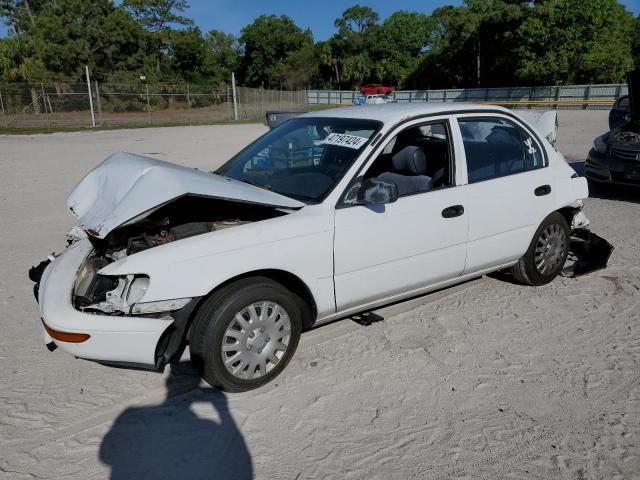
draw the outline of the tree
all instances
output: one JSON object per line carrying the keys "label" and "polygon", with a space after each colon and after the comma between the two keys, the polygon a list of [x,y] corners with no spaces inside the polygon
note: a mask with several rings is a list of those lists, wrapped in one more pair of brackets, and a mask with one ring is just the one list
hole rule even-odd
{"label": "tree", "polygon": [[436,23],[431,17],[417,12],[397,11],[387,18],[377,30],[372,48],[376,69],[376,76],[379,81],[395,85],[401,84],[404,80],[418,65],[423,54],[432,47]]}
{"label": "tree", "polygon": [[9,28],[9,33],[16,36],[29,32],[32,28],[38,15],[47,4],[47,0],[0,0],[0,17],[5,17],[5,22]]}
{"label": "tree", "polygon": [[268,16],[262,15],[253,22],[243,28],[239,40],[243,46],[244,54],[242,59],[241,68],[245,83],[250,86],[257,86],[263,84],[273,87],[280,83],[283,65],[288,55],[294,52],[312,44],[313,40],[310,31],[303,31],[288,17],[284,15],[279,17],[274,15]]}
{"label": "tree", "polygon": [[204,71],[208,81],[219,84],[223,84],[229,81],[231,74],[238,68],[240,60],[241,49],[237,39],[234,35],[225,33],[218,30],[210,30],[205,37],[205,45],[206,51]]}
{"label": "tree", "polygon": [[453,87],[504,86],[512,85],[515,80],[513,68],[514,33],[527,16],[529,7],[527,2],[520,0],[466,0],[465,5],[458,7],[447,6],[435,10],[431,17],[436,24],[433,47],[410,78],[409,83],[420,88],[430,87],[442,88]]}
{"label": "tree", "polygon": [[375,27],[379,19],[379,15],[372,9],[366,6],[355,5],[345,10],[340,18],[337,19],[334,24],[339,30],[341,36],[348,36],[348,34],[360,34],[365,33]]}
{"label": "tree", "polygon": [[525,82],[538,84],[622,82],[626,73],[633,67],[632,46],[633,16],[616,0],[557,0],[537,3],[532,10],[530,16],[517,31],[518,46],[515,50],[517,61],[517,76]]}
{"label": "tree", "polygon": [[289,53],[282,65],[281,70],[281,83],[288,89],[299,89],[303,88],[311,83],[318,83],[320,70],[320,53],[318,47],[311,43],[304,45],[299,49]]}
{"label": "tree", "polygon": [[192,25],[193,21],[179,14],[188,9],[188,4],[186,0],[124,0],[122,4],[126,11],[130,13],[137,23],[143,27],[148,33],[146,37],[147,47],[147,51],[155,57],[156,73],[159,74],[161,70],[161,64],[163,56],[167,53],[172,33],[172,25],[188,26]]}
{"label": "tree", "polygon": [[9,81],[19,81],[34,82],[46,78],[47,74],[45,66],[35,54],[35,50],[32,41],[27,37],[14,37],[5,39],[0,39],[0,80]]}
{"label": "tree", "polygon": [[190,82],[201,82],[203,75],[205,66],[206,50],[206,43],[199,28],[195,27],[179,31],[172,31],[170,39],[170,49],[171,65],[172,69],[178,77]]}
{"label": "tree", "polygon": [[126,12],[108,0],[95,0],[91,2],[80,0],[59,0],[50,3],[39,12],[31,31],[30,40],[34,44],[35,56],[44,65],[51,79],[69,79],[77,81],[84,77],[84,64],[89,65],[96,79],[105,79],[114,71],[140,68],[143,57],[141,30]]}
{"label": "tree", "polygon": [[634,59],[635,68],[640,69],[640,15],[634,19],[634,23],[632,35],[632,51]]}
{"label": "tree", "polygon": [[150,32],[159,33],[170,29],[171,25],[174,24],[185,26],[192,25],[193,21],[179,14],[188,8],[188,4],[186,0],[123,0],[123,6],[143,28]]}
{"label": "tree", "polygon": [[379,16],[374,10],[365,6],[356,5],[345,10],[340,17],[334,23],[338,31],[329,41],[331,52],[330,61],[335,72],[336,81],[339,85],[343,83],[353,87],[374,76],[373,61],[371,55],[372,46]]}

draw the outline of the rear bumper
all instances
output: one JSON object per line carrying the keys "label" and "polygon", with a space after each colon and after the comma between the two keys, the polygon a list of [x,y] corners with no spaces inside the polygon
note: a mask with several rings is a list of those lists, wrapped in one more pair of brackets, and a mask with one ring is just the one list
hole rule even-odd
{"label": "rear bumper", "polygon": [[68,248],[48,265],[40,280],[38,296],[42,321],[52,330],[68,333],[89,335],[88,339],[79,343],[72,343],[51,338],[43,326],[45,343],[53,342],[61,349],[77,357],[99,361],[134,364],[156,367],[156,348],[162,335],[173,322],[171,317],[155,318],[132,316],[113,316],[87,313],[76,310],[72,304],[72,295],[76,274],[83,261],[92,250],[92,246],[88,240],[82,239]]}

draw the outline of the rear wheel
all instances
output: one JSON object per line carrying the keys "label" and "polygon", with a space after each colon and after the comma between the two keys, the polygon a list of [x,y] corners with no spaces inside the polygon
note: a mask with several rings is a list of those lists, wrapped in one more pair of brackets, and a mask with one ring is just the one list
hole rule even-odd
{"label": "rear wheel", "polygon": [[203,378],[213,386],[228,391],[236,392],[254,389],[269,382],[283,370],[295,352],[300,336],[302,322],[299,298],[279,283],[263,277],[255,277],[241,280],[225,287],[205,301],[197,313],[190,334],[191,354],[194,362],[201,365]]}
{"label": "rear wheel", "polygon": [[554,212],[547,217],[538,228],[528,249],[518,263],[511,267],[511,272],[515,279],[523,284],[539,286],[551,282],[561,271],[565,263],[569,251],[570,229],[564,217],[559,212]]}

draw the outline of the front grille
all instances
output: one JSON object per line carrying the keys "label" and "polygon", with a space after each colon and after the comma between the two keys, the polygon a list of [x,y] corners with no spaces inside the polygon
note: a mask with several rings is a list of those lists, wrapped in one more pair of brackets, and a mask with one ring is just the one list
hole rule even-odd
{"label": "front grille", "polygon": [[619,172],[611,171],[611,178],[613,182],[616,182],[629,184],[640,185],[640,177],[635,176],[631,176],[623,172]]}
{"label": "front grille", "polygon": [[637,161],[636,158],[640,153],[640,149],[632,149],[616,146],[611,146],[611,156],[617,158],[626,162],[633,162]]}

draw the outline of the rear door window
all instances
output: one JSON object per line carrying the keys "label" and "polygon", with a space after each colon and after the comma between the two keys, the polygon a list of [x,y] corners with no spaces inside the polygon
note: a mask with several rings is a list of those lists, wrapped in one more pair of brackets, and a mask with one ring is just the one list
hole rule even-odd
{"label": "rear door window", "polygon": [[458,121],[463,140],[467,164],[468,182],[473,183],[509,175],[544,166],[544,161],[540,145],[528,132],[512,122],[503,118],[493,117],[460,118]]}

